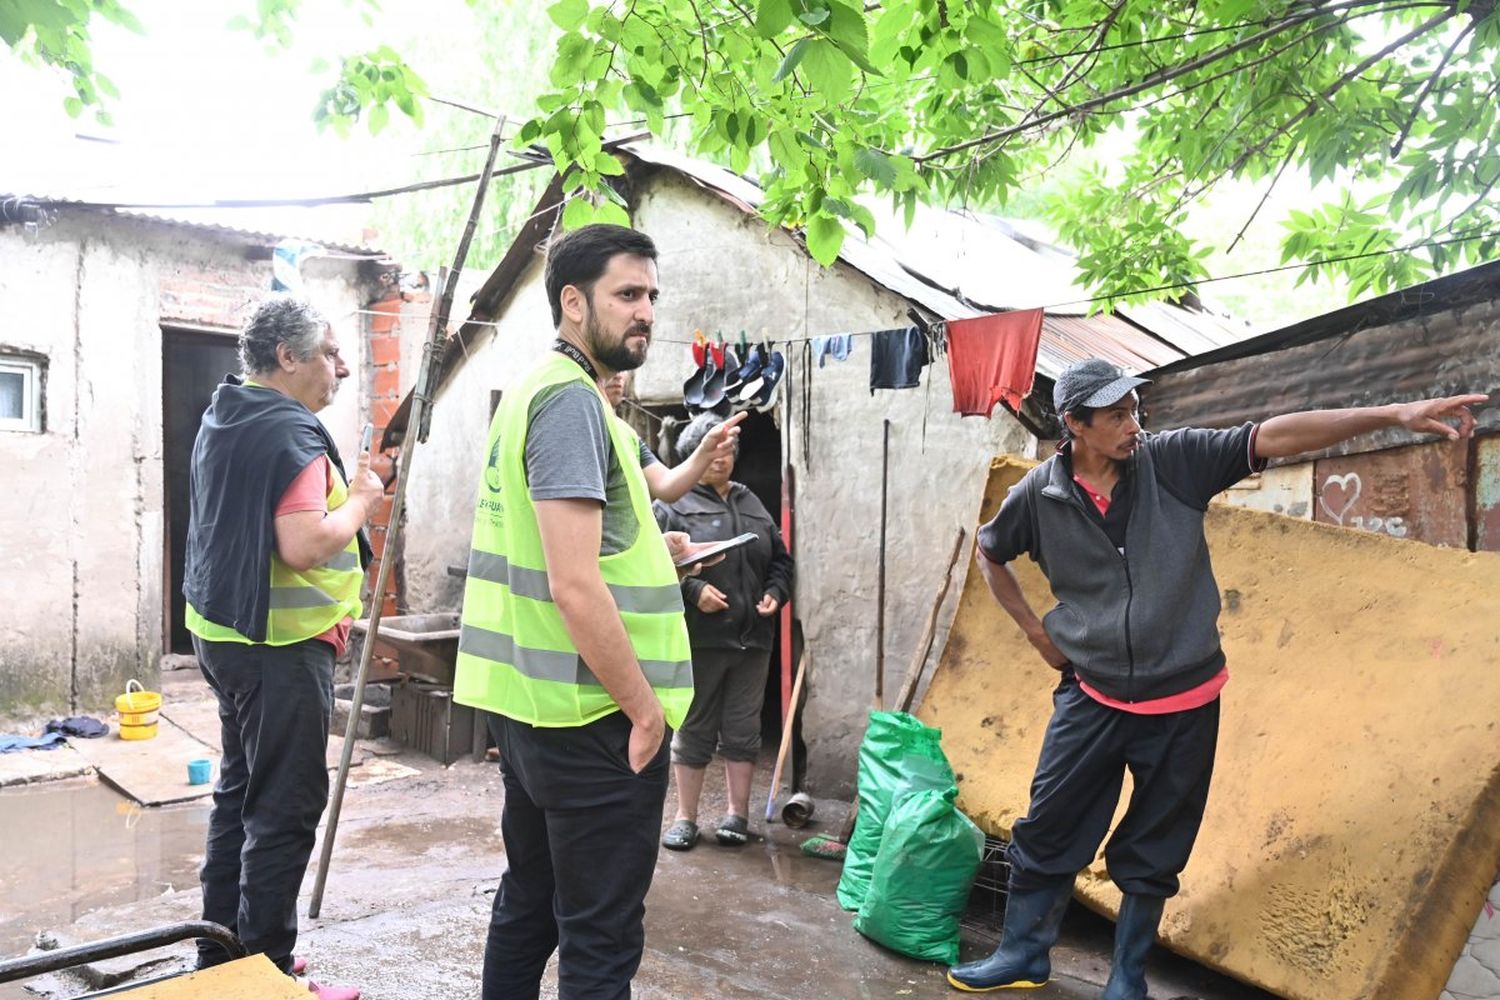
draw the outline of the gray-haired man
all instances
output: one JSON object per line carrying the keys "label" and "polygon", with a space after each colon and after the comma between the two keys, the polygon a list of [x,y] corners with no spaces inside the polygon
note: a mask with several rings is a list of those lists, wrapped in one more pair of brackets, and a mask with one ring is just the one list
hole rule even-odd
{"label": "gray-haired man", "polygon": [[[1019,625],[1047,664],[1061,673],[1025,819],[1016,821],[1008,854],[1012,872],[1001,943],[991,957],[949,969],[949,983],[968,992],[1041,986],[1050,977],[1049,949],[1055,942],[1076,874],[1091,861],[1110,825],[1128,766],[1135,786],[1128,809],[1104,850],[1109,874],[1124,894],[1116,931],[1114,960],[1103,1000],[1146,1000],[1145,961],[1167,898],[1175,894],[1203,817],[1213,766],[1219,718],[1219,693],[1229,678],[1217,627],[1220,604],[1202,524],[1210,499],[1272,459],[1313,451],[1386,426],[1455,438],[1472,434],[1474,419],[1467,408],[1487,397],[1470,395],[1375,407],[1293,413],[1227,430],[1185,429],[1147,435],[1140,426],[1135,389],[1145,383],[1096,358],[1066,368],[1055,383],[1054,402],[1067,431],[1059,452],[1026,475],[978,534],[978,564],[998,602]],[[1007,564],[1025,553],[1038,562],[1059,604],[1042,619],[1031,608]]]}
{"label": "gray-haired man", "polygon": [[[360,455],[353,479],[347,479],[336,445],[314,413],[330,405],[348,371],[329,323],[304,301],[278,296],[260,303],[239,337],[243,379],[230,375],[215,391],[194,445],[190,477],[190,518],[185,571],[186,620],[202,672],[218,698],[223,753],[201,873],[205,918],[235,930],[251,953],[265,953],[283,972],[301,971],[291,952],[297,937],[296,902],[327,796],[326,746],[332,705],[332,665],[346,644],[351,620],[362,612],[360,588],[370,551],[361,529],[383,498],[383,485],[370,470],[369,452]],[[221,947],[208,940],[199,942],[200,968],[228,960]],[[308,985],[322,1000],[358,1000],[358,990]]]}

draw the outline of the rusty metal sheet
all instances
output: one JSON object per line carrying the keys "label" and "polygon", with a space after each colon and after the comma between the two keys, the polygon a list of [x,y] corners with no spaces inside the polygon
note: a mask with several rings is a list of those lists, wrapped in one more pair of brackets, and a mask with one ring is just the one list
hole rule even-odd
{"label": "rusty metal sheet", "polygon": [[1500,551],[1500,436],[1486,436],[1475,441],[1477,456],[1474,488],[1475,510],[1475,549],[1482,551]]}
{"label": "rusty metal sheet", "polygon": [[1468,441],[1409,446],[1385,451],[1317,460],[1314,471],[1315,521],[1453,548],[1468,548]]}
{"label": "rusty metal sheet", "polygon": [[[1187,370],[1146,374],[1155,381],[1142,389],[1143,406],[1157,429],[1185,426],[1223,427],[1299,410],[1386,404],[1390,402],[1489,390],[1500,381],[1500,302],[1498,298],[1368,329],[1353,325],[1314,342],[1270,349],[1261,354],[1214,363]],[[1355,439],[1331,451],[1342,454],[1413,443],[1411,433],[1397,427]],[[1475,412],[1482,431],[1500,431],[1500,406],[1488,405]]]}

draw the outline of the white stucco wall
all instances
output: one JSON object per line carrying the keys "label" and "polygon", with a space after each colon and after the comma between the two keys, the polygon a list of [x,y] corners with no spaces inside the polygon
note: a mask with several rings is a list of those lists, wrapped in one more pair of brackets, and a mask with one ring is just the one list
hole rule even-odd
{"label": "white stucco wall", "polygon": [[[154,683],[163,646],[164,577],[162,323],[234,332],[242,307],[270,288],[269,260],[247,260],[245,240],[162,223],[68,214],[33,237],[16,228],[0,229],[0,346],[33,351],[46,358],[45,431],[39,434],[0,431],[0,459],[6,471],[0,498],[0,563],[9,630],[0,648],[0,716],[105,709],[130,676]],[[363,362],[362,297],[354,261],[310,261],[305,268],[309,297],[332,319],[351,367]],[[355,380],[324,415],[342,450],[354,453],[364,406]]]}
{"label": "white stucco wall", "polygon": [[[853,762],[874,694],[882,420],[893,421],[887,562],[886,697],[897,690],[940,582],[956,529],[976,511],[990,457],[996,451],[1032,452],[1035,442],[1014,418],[997,409],[995,419],[960,418],[952,411],[946,359],[928,368],[921,389],[868,393],[869,340],[860,338],[850,359],[814,372],[809,461],[802,460],[800,403],[785,396],[779,418],[789,423],[797,487],[794,548],[799,572],[797,607],[809,645],[809,675],[801,728],[809,749],[808,788],[818,794],[847,794],[853,789]],[[692,362],[687,342],[695,328],[782,338],[907,326],[906,303],[849,268],[822,270],[788,237],[668,173],[638,190],[636,224],[657,242],[662,293],[650,359],[637,374],[636,392],[645,402],[677,402]],[[409,604],[417,611],[458,609],[462,587],[445,569],[466,563],[475,488],[487,426],[489,396],[544,350],[554,336],[538,259],[518,284],[493,336],[480,342],[437,400],[430,439],[416,457],[407,497],[406,560]],[[799,347],[788,354],[800,378]]]}
{"label": "white stucco wall", "polygon": [[[553,342],[554,331],[542,284],[542,269],[539,262],[523,276],[497,325],[473,343],[469,359],[440,391],[434,407],[429,438],[415,455],[407,489],[404,552],[408,606],[415,612],[459,609],[462,599],[462,580],[448,574],[447,566],[467,566],[476,488],[489,426],[491,392],[503,389]],[[407,338],[403,321],[403,346]]]}

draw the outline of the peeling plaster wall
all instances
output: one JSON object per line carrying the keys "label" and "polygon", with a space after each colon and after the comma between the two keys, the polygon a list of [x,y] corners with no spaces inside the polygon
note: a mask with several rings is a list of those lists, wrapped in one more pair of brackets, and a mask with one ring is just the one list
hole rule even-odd
{"label": "peeling plaster wall", "polygon": [[[789,435],[796,482],[797,607],[809,647],[809,671],[801,727],[808,746],[807,789],[821,795],[849,795],[853,788],[853,763],[874,696],[882,419],[892,420],[887,568],[885,697],[894,698],[937,592],[956,530],[972,516],[972,498],[982,492],[991,455],[1001,452],[1035,453],[1035,441],[1016,420],[997,407],[995,419],[959,418],[952,410],[946,358],[927,369],[918,390],[868,392],[869,338],[857,338],[850,360],[813,371],[807,456],[803,456],[800,345],[788,352],[794,381],[776,416]],[[909,326],[906,302],[845,265],[823,271],[792,239],[672,174],[662,172],[637,189],[636,225],[657,241],[662,295],[650,358],[636,376],[635,391],[645,403],[681,403],[681,385],[692,370],[689,342],[695,328],[776,339]],[[466,563],[475,489],[488,422],[489,397],[548,346],[553,334],[538,255],[500,314],[498,333],[481,340],[437,400],[431,436],[418,455],[408,491],[406,559],[409,601],[414,611],[458,609],[463,589],[446,567]],[[934,649],[941,649],[949,611],[945,613]]]}
{"label": "peeling plaster wall", "polygon": [[[36,352],[46,358],[44,434],[0,433],[6,490],[0,491],[0,556],[10,631],[0,649],[0,717],[106,710],[131,676],[155,684],[163,641],[164,558],[162,384],[162,323],[233,331],[245,305],[269,289],[269,260],[249,261],[242,243],[190,229],[142,220],[66,216],[33,238],[13,228],[0,229],[0,345]],[[361,364],[360,308],[367,295],[351,262],[317,260],[305,266],[309,296],[332,320],[351,368]],[[356,449],[363,403],[352,385],[323,416],[347,455]]]}

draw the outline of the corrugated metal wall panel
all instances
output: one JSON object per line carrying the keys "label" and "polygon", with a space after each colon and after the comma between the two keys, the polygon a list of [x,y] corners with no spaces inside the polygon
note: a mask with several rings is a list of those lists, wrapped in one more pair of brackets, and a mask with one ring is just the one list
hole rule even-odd
{"label": "corrugated metal wall panel", "polygon": [[1314,520],[1458,549],[1468,548],[1468,442],[1444,442],[1320,460],[1315,463],[1314,484],[1316,499]]}
{"label": "corrugated metal wall panel", "polygon": [[1475,442],[1477,455],[1474,487],[1475,503],[1475,549],[1483,551],[1500,551],[1500,436],[1487,436]]}
{"label": "corrugated metal wall panel", "polygon": [[[1423,318],[1370,329],[1352,330],[1346,335],[1184,371],[1162,374],[1142,390],[1143,403],[1155,430],[1187,426],[1230,426],[1276,414],[1307,409],[1370,405],[1466,392],[1495,390],[1500,384],[1500,301],[1487,301]],[[1402,429],[1361,438],[1336,451],[1346,453],[1410,443],[1412,437]],[[1483,430],[1500,430],[1500,406],[1491,405],[1477,413]]]}

